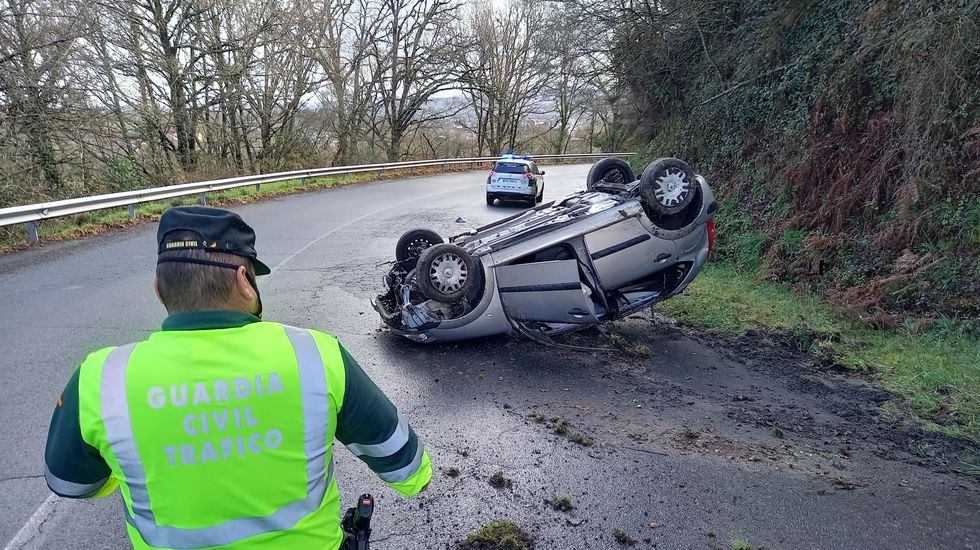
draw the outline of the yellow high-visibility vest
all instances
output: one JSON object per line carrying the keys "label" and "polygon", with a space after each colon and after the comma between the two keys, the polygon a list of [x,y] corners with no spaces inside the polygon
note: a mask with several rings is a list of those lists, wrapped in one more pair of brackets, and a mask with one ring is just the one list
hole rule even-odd
{"label": "yellow high-visibility vest", "polygon": [[344,399],[344,366],[337,341],[329,335],[268,322],[258,322],[228,329],[155,332],[144,342],[97,351],[88,357],[79,373],[79,419],[82,438],[98,450],[111,469],[113,480],[100,493],[112,492],[118,482],[125,504],[129,536],[135,548],[336,548],[340,545],[339,492],[333,479],[332,448],[337,416]]}

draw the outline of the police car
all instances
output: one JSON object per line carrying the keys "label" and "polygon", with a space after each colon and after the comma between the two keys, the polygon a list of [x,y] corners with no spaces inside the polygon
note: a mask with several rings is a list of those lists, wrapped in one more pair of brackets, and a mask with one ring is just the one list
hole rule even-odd
{"label": "police car", "polygon": [[543,201],[544,187],[544,171],[539,169],[530,156],[519,156],[511,154],[504,154],[494,165],[487,179],[486,198],[488,205],[493,206],[497,199],[502,201],[511,200],[528,202],[532,205]]}

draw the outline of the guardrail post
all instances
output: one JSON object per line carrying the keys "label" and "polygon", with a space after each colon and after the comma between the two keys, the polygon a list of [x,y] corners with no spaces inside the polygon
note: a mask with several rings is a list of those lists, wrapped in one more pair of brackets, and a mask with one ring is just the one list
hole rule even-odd
{"label": "guardrail post", "polygon": [[301,187],[305,187],[307,183],[307,179],[308,178],[304,177],[300,179],[300,185]]}
{"label": "guardrail post", "polygon": [[255,192],[258,193],[260,192],[260,183],[256,183],[255,186]]}
{"label": "guardrail post", "polygon": [[204,192],[200,192],[198,196],[198,203],[201,205],[206,205],[206,193]]}
{"label": "guardrail post", "polygon": [[135,215],[136,213],[135,208],[135,204],[129,204],[128,206],[127,204],[128,214],[128,218],[132,220],[133,219],[135,219]]}
{"label": "guardrail post", "polygon": [[37,225],[35,221],[30,221],[26,223],[28,234],[29,241],[33,243],[39,241]]}

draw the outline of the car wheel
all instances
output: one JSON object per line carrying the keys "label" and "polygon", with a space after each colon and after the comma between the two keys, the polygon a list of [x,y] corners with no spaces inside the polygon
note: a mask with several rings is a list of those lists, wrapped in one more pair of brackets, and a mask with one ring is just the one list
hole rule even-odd
{"label": "car wheel", "polygon": [[493,206],[496,198],[494,195],[488,193],[486,196],[486,201],[488,206]]}
{"label": "car wheel", "polygon": [[437,233],[431,230],[425,229],[414,229],[407,232],[400,237],[396,244],[395,257],[398,262],[419,258],[423,251],[434,245],[439,244],[444,242],[443,238]]}
{"label": "car wheel", "polygon": [[662,158],[648,164],[640,179],[639,192],[644,205],[650,211],[659,215],[671,215],[682,211],[694,200],[695,196],[700,190],[700,185],[694,172],[686,162],[675,158]]}
{"label": "car wheel", "polygon": [[544,187],[542,185],[539,193],[536,198],[536,203],[539,203],[543,202]]}
{"label": "car wheel", "polygon": [[417,266],[416,281],[422,294],[435,301],[446,303],[454,303],[465,297],[472,289],[476,282],[476,274],[477,262],[471,255],[462,248],[456,245],[444,243],[435,245],[425,250],[419,258]]}
{"label": "car wheel", "polygon": [[596,184],[602,181],[609,183],[627,184],[635,181],[635,176],[633,170],[626,161],[616,157],[608,157],[598,161],[591,167],[587,177],[586,189],[590,191],[594,189]]}

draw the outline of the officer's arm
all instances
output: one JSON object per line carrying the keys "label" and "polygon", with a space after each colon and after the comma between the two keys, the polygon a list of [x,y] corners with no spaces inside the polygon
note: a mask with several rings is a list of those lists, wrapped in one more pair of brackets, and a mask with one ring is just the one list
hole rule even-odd
{"label": "officer's arm", "polygon": [[50,425],[45,453],[45,479],[50,489],[60,496],[70,498],[97,498],[111,493],[118,485],[108,466],[96,449],[82,439],[79,421],[78,379],[80,373],[76,370],[58,401]]}
{"label": "officer's arm", "polygon": [[406,497],[412,496],[424,489],[431,479],[432,471],[430,460],[414,431],[389,400],[345,350],[341,347],[345,370],[345,394],[338,418],[336,437],[364,462],[383,480]]}

